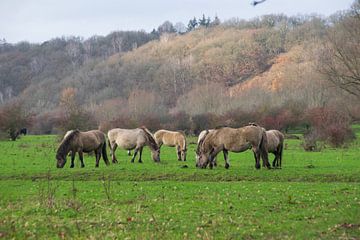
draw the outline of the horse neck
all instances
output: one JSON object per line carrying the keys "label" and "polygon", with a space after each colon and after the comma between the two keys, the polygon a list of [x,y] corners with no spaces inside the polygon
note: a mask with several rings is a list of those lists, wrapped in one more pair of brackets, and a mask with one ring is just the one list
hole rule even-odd
{"label": "horse neck", "polygon": [[70,152],[71,148],[71,144],[65,144],[65,142],[62,142],[59,147],[57,153],[57,155],[65,156]]}
{"label": "horse neck", "polygon": [[[150,149],[150,150],[154,152],[155,151],[157,150],[153,145],[151,142],[152,141],[147,138],[146,139],[146,144]],[[155,139],[154,141],[156,142]]]}
{"label": "horse neck", "polygon": [[203,142],[201,148],[200,147],[200,152],[204,153],[208,153],[210,152],[212,148],[211,146],[212,146],[210,141],[209,140],[211,139],[207,139],[207,140]]}

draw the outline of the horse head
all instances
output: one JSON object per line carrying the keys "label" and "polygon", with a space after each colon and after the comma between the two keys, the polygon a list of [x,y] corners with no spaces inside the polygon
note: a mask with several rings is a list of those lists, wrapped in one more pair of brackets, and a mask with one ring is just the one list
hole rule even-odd
{"label": "horse head", "polygon": [[205,164],[205,159],[207,158],[204,154],[204,152],[202,148],[202,146],[204,142],[206,137],[209,133],[209,130],[206,130],[206,132],[202,138],[200,140],[197,147],[196,152],[196,167],[203,168],[204,162]]}

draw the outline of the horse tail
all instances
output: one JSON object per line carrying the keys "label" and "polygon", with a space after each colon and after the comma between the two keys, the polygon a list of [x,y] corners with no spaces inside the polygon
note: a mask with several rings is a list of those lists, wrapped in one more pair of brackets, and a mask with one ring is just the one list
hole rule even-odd
{"label": "horse tail", "polygon": [[262,135],[259,147],[260,152],[262,160],[263,160],[263,166],[264,164],[267,168],[271,168],[270,164],[269,164],[267,147],[267,137],[265,129],[262,129]]}
{"label": "horse tail", "polygon": [[283,148],[283,142],[281,142],[279,149],[279,165],[281,169],[282,162]]}
{"label": "horse tail", "polygon": [[282,163],[283,149],[284,145],[283,147],[284,143],[284,135],[282,134],[280,135],[280,139],[279,154],[279,165],[281,168]]}
{"label": "horse tail", "polygon": [[106,146],[107,144],[106,145],[106,140],[105,140],[102,147],[102,155],[103,159],[108,166],[110,164],[107,156]]}

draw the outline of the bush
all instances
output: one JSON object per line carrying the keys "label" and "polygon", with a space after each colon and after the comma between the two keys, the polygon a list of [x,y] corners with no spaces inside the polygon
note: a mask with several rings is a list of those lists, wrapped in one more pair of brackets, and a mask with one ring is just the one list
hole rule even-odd
{"label": "bush", "polygon": [[191,117],[191,132],[196,135],[198,135],[202,130],[214,128],[218,126],[219,126],[220,120],[218,116],[214,114],[210,113],[206,113],[202,114],[199,114]]}
{"label": "bush", "polygon": [[24,105],[22,101],[17,99],[12,101],[5,105],[0,109],[0,126],[3,135],[8,135],[11,139],[11,140],[15,141],[19,135],[19,130],[22,128],[31,126],[32,120],[32,116],[29,112],[28,114],[24,108]]}
{"label": "bush", "polygon": [[331,145],[335,147],[339,147],[343,145],[347,141],[353,139],[354,135],[351,129],[350,124],[351,120],[349,114],[339,109],[328,107],[323,107],[319,108],[314,108],[307,111],[306,115],[306,119],[311,127],[310,131],[315,132],[318,140],[322,140],[327,142]]}

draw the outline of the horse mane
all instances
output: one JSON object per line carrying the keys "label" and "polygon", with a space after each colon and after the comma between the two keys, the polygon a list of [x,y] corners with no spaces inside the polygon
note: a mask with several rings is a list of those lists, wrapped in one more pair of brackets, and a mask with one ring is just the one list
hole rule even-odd
{"label": "horse mane", "polygon": [[147,138],[149,142],[150,147],[155,150],[158,150],[159,148],[152,134],[151,133],[146,127],[143,126],[139,128],[142,129],[144,131]]}
{"label": "horse mane", "polygon": [[221,129],[227,127],[225,124],[225,126],[223,125],[219,125],[221,126],[217,126],[213,129],[219,130],[217,129]]}
{"label": "horse mane", "polygon": [[207,129],[205,134],[200,140],[197,147],[196,152],[197,153],[199,154],[200,152],[201,147],[206,137],[209,133],[209,129],[208,131]]}
{"label": "horse mane", "polygon": [[78,135],[81,132],[77,129],[75,130],[74,130],[64,139],[63,140],[60,145],[58,149],[58,153],[64,155],[62,154],[66,154],[67,148],[69,144],[70,144],[74,137]]}
{"label": "horse mane", "polygon": [[260,126],[254,122],[249,122],[248,125],[251,126]]}

